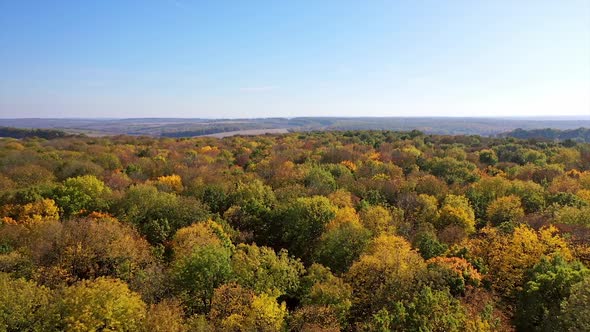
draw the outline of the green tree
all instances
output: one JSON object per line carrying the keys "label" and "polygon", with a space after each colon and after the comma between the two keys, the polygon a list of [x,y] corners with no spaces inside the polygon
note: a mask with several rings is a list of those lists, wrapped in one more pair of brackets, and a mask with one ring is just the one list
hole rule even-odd
{"label": "green tree", "polygon": [[546,257],[533,267],[528,280],[520,296],[517,314],[517,325],[520,329],[528,331],[564,331],[565,327],[562,320],[561,303],[570,297],[572,286],[590,275],[590,271],[582,264],[578,262],[568,262],[561,256],[557,255],[550,258]]}
{"label": "green tree", "polygon": [[465,309],[461,306],[460,302],[452,297],[448,292],[433,290],[429,287],[424,287],[417,295],[414,299],[408,302],[398,302],[390,309],[383,308],[373,316],[368,326],[370,330],[385,331],[450,331],[464,331],[466,319]]}
{"label": "green tree", "polygon": [[228,248],[217,245],[197,246],[189,255],[177,258],[172,263],[171,270],[172,286],[174,291],[183,302],[187,306],[189,313],[205,313],[209,310],[214,289],[226,282],[229,281],[232,275],[231,262],[231,252]]}
{"label": "green tree", "polygon": [[318,246],[315,253],[316,261],[328,267],[336,273],[341,273],[346,271],[350,266],[360,255],[366,246],[371,237],[371,233],[360,222],[359,218],[353,208],[343,208],[337,212],[334,220],[329,223],[326,230],[319,240]]}
{"label": "green tree", "polygon": [[237,246],[235,253],[232,255],[232,268],[236,279],[239,284],[258,293],[265,293],[276,296],[280,296],[286,294],[294,294],[297,290],[299,286],[299,278],[304,270],[302,263],[298,260],[290,258],[286,250],[280,250],[277,255],[272,248],[265,247],[259,247],[254,244],[251,245],[241,244]]}
{"label": "green tree", "polygon": [[256,210],[270,208],[276,204],[276,199],[271,187],[267,186],[261,181],[256,179],[256,180],[248,182],[239,182],[230,198],[232,205],[243,206],[252,205],[252,210]]}
{"label": "green tree", "polygon": [[510,181],[500,176],[495,176],[493,177],[484,177],[475,183],[473,183],[467,191],[466,195],[468,198],[474,209],[475,214],[477,218],[484,218],[486,215],[486,210],[489,204],[499,197],[506,196],[511,187]]}
{"label": "green tree", "polygon": [[555,222],[558,223],[573,225],[583,225],[590,228],[590,206],[587,206],[579,208],[570,206],[564,206],[555,211]]}
{"label": "green tree", "polygon": [[203,202],[207,204],[212,212],[215,213],[222,214],[229,208],[230,204],[229,200],[230,200],[229,196],[222,185],[217,184],[206,184],[202,190],[202,198]]}
{"label": "green tree", "polygon": [[324,231],[327,225],[335,216],[336,209],[326,197],[320,196],[299,198],[287,206],[280,216],[283,223],[283,241],[287,244],[290,253],[307,261],[311,260],[311,255],[316,246],[318,240]]}
{"label": "green tree", "polygon": [[312,167],[304,179],[304,183],[306,187],[310,188],[314,194],[321,195],[327,195],[335,190],[336,190],[336,181],[331,173],[327,170],[316,166]]}
{"label": "green tree", "polygon": [[205,221],[210,217],[206,206],[196,199],[187,197],[180,197],[172,193],[160,192],[155,187],[148,185],[136,185],[129,188],[120,202],[118,210],[118,214],[121,220],[129,222],[135,225],[141,234],[145,235],[149,242],[153,244],[160,244],[169,239],[178,229],[189,225],[198,221]]}
{"label": "green tree", "polygon": [[55,200],[60,208],[63,210],[64,216],[68,217],[79,213],[82,211],[107,211],[111,203],[111,190],[99,179],[92,175],[85,175],[66,179],[61,187],[58,187],[54,196]]}
{"label": "green tree", "polygon": [[271,210],[276,204],[276,199],[274,193],[270,187],[265,185],[260,180],[256,180],[249,183],[238,183],[235,193],[231,196],[232,206],[224,213],[224,217],[232,226],[241,231],[251,233],[254,240],[259,243],[270,244],[269,238],[273,237],[271,226],[269,222]]}
{"label": "green tree", "polygon": [[449,185],[456,184],[465,184],[474,182],[479,178],[476,172],[476,165],[468,161],[459,161],[451,157],[442,158],[436,157],[429,160],[426,164],[426,169],[430,171],[430,173],[445,180]]}
{"label": "green tree", "polygon": [[498,162],[498,158],[494,150],[488,149],[484,149],[479,152],[479,161],[482,163],[489,165],[496,165]]}
{"label": "green tree", "polygon": [[568,331],[590,331],[590,307],[588,304],[590,300],[590,276],[586,275],[581,281],[571,286],[569,295],[561,304],[562,320],[564,328]]}
{"label": "green tree", "polygon": [[524,209],[525,213],[532,213],[541,211],[545,207],[546,203],[546,196],[545,189],[540,185],[534,182],[530,181],[524,181],[514,180],[511,187],[508,193],[518,196],[521,200],[523,209]]}
{"label": "green tree", "polygon": [[415,245],[424,259],[428,259],[442,255],[443,253],[447,251],[448,247],[446,244],[440,242],[434,232],[428,232],[428,231],[419,234],[416,238]]}

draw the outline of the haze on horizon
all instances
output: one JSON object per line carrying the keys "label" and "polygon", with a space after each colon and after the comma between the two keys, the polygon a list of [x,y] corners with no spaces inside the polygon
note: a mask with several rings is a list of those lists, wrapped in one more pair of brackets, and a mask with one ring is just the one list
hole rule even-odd
{"label": "haze on horizon", "polygon": [[104,1],[56,1],[0,1],[0,118],[47,117],[105,118],[159,117],[208,118],[247,118],[313,116],[537,116],[590,115],[590,0],[539,1],[306,1],[288,2],[266,1],[190,1],[186,0]]}

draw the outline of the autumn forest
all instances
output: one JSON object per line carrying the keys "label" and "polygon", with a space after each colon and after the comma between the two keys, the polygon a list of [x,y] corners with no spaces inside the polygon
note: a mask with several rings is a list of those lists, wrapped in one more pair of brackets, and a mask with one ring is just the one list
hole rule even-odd
{"label": "autumn forest", "polygon": [[129,136],[93,137],[82,136],[41,138],[0,139],[0,331],[516,331],[590,331],[590,158],[590,144],[572,141],[431,135],[416,131],[333,131],[233,137],[162,138]]}

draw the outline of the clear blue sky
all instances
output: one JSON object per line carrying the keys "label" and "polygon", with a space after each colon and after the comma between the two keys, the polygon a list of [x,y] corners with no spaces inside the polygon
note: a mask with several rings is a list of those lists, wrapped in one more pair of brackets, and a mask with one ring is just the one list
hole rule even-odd
{"label": "clear blue sky", "polygon": [[336,116],[473,116],[590,115],[590,0],[585,0],[365,1],[326,0],[300,1],[144,0],[58,1],[0,0],[0,117],[201,117]]}

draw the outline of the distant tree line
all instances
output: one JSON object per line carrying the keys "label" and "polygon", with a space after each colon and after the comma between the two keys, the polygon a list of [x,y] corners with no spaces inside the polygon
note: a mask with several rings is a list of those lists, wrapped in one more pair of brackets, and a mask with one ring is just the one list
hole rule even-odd
{"label": "distant tree line", "polygon": [[28,129],[8,127],[0,127],[0,137],[7,137],[21,139],[23,138],[36,137],[47,139],[51,139],[68,137],[72,135],[60,130],[50,129]]}
{"label": "distant tree line", "polygon": [[522,139],[539,139],[558,140],[562,141],[568,140],[576,142],[590,142],[590,128],[581,128],[569,130],[562,130],[550,128],[540,129],[526,130],[519,128],[504,135],[507,136]]}

